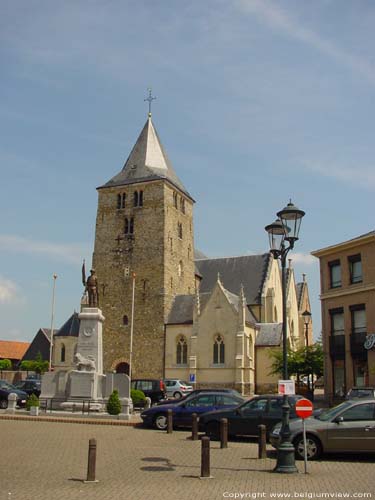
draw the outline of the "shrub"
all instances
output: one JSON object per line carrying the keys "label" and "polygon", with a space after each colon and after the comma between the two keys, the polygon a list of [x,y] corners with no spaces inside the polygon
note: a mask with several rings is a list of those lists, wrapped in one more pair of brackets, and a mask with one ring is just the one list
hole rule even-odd
{"label": "shrub", "polygon": [[12,368],[12,364],[10,360],[8,359],[2,359],[4,360],[0,360],[0,370],[11,370]]}
{"label": "shrub", "polygon": [[121,404],[118,391],[115,389],[110,396],[107,405],[107,412],[111,415],[117,415],[121,413]]}
{"label": "shrub", "polygon": [[39,407],[40,403],[38,398],[35,394],[31,394],[27,399],[26,404],[26,409],[29,410],[30,410],[31,407]]}
{"label": "shrub", "polygon": [[131,392],[131,397],[134,406],[144,406],[146,399],[145,394],[140,390],[132,389]]}

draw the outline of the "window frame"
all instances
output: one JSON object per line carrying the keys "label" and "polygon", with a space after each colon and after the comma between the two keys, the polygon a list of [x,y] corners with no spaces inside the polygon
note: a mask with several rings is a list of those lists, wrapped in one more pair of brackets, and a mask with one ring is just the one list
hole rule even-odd
{"label": "window frame", "polygon": [[[342,270],[340,258],[335,260],[330,262],[328,262],[329,272],[329,287],[332,288],[340,288],[342,285]],[[335,269],[339,269],[340,275],[340,279],[336,281],[333,280],[333,270]]]}
{"label": "window frame", "polygon": [[[348,256],[349,272],[350,280],[350,284],[354,284],[361,283],[363,280],[363,271],[361,255],[360,253],[354,255]],[[356,264],[357,264],[360,263],[360,275],[354,274],[354,268]]]}

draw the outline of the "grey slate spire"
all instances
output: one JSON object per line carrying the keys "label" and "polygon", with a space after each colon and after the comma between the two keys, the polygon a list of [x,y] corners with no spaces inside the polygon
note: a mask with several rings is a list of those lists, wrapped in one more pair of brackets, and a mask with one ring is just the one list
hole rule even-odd
{"label": "grey slate spire", "polygon": [[161,179],[165,179],[169,181],[179,189],[191,199],[193,199],[177,176],[170,162],[152,122],[150,114],[122,170],[104,185],[100,188],[125,185]]}

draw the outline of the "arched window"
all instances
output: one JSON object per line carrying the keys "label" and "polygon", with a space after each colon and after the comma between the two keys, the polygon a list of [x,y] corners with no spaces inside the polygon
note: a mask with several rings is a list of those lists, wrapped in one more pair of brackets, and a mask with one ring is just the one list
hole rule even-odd
{"label": "arched window", "polygon": [[184,198],[181,197],[180,202],[180,208],[181,212],[185,214],[185,202]]}
{"label": "arched window", "polygon": [[133,216],[130,220],[129,229],[129,233],[132,234],[134,233],[134,219]]}
{"label": "arched window", "polygon": [[177,195],[178,194],[174,192],[173,195],[173,203],[175,208],[179,207],[178,206]]}
{"label": "arched window", "polygon": [[121,202],[122,204],[121,198],[121,194],[118,194],[117,197],[117,209],[121,209]]}
{"label": "arched window", "polygon": [[139,206],[143,206],[143,192],[142,189],[139,193]]}
{"label": "arched window", "polygon": [[129,222],[128,218],[125,218],[125,226],[124,230],[125,234],[129,234]]}
{"label": "arched window", "polygon": [[221,335],[217,335],[214,340],[213,351],[213,364],[224,364],[225,360],[225,347],[223,338]]}
{"label": "arched window", "polygon": [[133,206],[136,207],[138,206],[138,193],[139,192],[135,191],[133,197]]}
{"label": "arched window", "polygon": [[182,238],[182,223],[178,222],[177,227],[178,236],[181,240]]}
{"label": "arched window", "polygon": [[179,365],[186,365],[187,363],[187,343],[186,338],[182,335],[177,339],[176,354],[176,364]]}
{"label": "arched window", "polygon": [[60,358],[60,362],[65,362],[66,356],[66,349],[64,344],[61,345]]}
{"label": "arched window", "polygon": [[127,315],[124,315],[123,318],[123,325],[126,326],[129,324],[129,320]]}
{"label": "arched window", "polygon": [[126,198],[126,193],[123,193],[122,195],[121,208],[125,208]]}

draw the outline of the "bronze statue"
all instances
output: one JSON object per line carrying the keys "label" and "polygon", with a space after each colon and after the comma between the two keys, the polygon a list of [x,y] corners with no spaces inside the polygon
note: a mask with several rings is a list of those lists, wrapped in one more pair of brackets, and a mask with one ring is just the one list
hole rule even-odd
{"label": "bronze statue", "polygon": [[85,263],[83,263],[82,272],[82,281],[85,288],[85,292],[88,292],[89,307],[95,307],[95,308],[99,306],[98,280],[96,274],[95,269],[90,269],[90,275],[86,281],[85,270]]}

